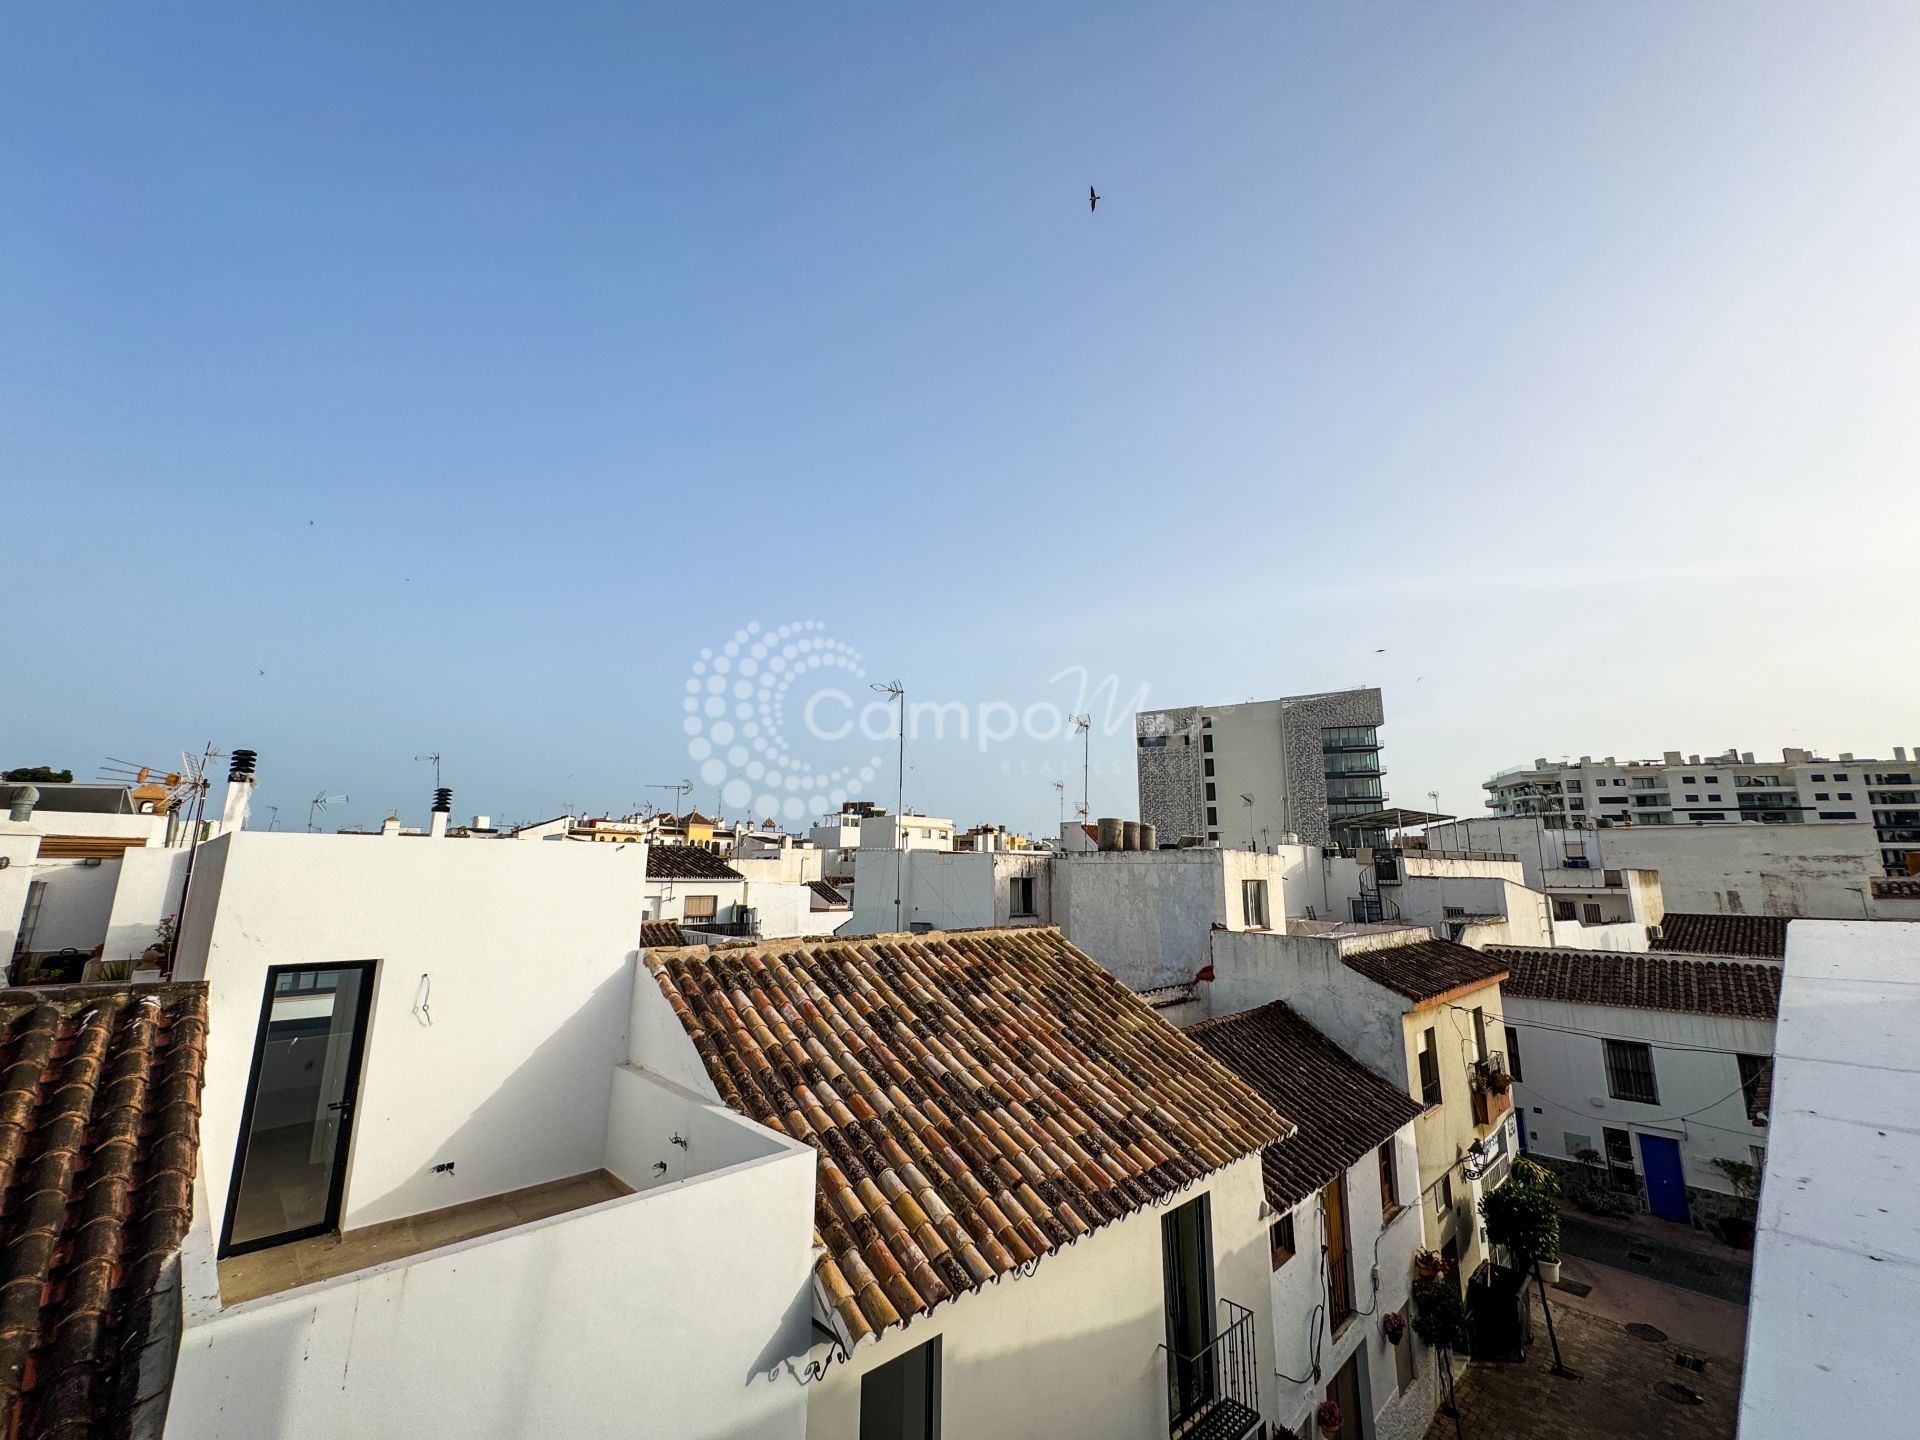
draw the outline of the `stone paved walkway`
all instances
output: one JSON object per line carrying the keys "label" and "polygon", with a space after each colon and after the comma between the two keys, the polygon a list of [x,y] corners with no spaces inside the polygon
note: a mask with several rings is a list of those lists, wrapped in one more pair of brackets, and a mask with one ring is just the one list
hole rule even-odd
{"label": "stone paved walkway", "polygon": [[[1750,1261],[1731,1252],[1713,1254],[1697,1245],[1669,1242],[1646,1230],[1603,1225],[1578,1215],[1563,1213],[1561,1219],[1561,1246],[1563,1254],[1645,1276],[1656,1281],[1740,1305],[1746,1305],[1750,1286]],[[1636,1254],[1649,1257],[1643,1260],[1634,1258]]]}
{"label": "stone paved walkway", "polygon": [[[1673,1363],[1673,1346],[1639,1341],[1611,1321],[1555,1304],[1554,1319],[1565,1361],[1582,1378],[1564,1379],[1551,1374],[1552,1356],[1536,1298],[1533,1302],[1535,1342],[1523,1364],[1474,1364],[1459,1379],[1460,1434],[1467,1440],[1727,1440],[1735,1435],[1740,1369],[1733,1361],[1712,1360],[1704,1372],[1692,1372]],[[1699,1395],[1701,1404],[1681,1404],[1662,1394],[1659,1386],[1676,1382]],[[1455,1422],[1442,1413],[1427,1432],[1427,1440],[1456,1440]]]}

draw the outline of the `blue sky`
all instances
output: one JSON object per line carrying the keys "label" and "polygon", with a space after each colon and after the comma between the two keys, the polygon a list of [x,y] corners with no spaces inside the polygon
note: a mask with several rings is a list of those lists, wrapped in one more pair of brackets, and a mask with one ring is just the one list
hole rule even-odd
{"label": "blue sky", "polygon": [[[1167,705],[1382,684],[1393,799],[1472,812],[1487,773],[1540,754],[1808,746],[1878,752],[1920,739],[1912,615],[1920,442],[1920,11],[1901,5],[1664,6],[196,6],[191,13],[15,6],[0,29],[0,500],[6,517],[8,690],[0,764],[162,760],[209,741],[261,751],[262,799],[299,824],[314,792],[352,794],[338,819],[420,818],[430,781],[414,754],[442,750],[459,809],[528,820],[572,805],[618,811],[697,771],[681,722],[689,666],[744,625],[812,620],[918,696],[975,706],[1073,700],[1069,665]],[[1052,825],[1066,742],[917,743],[907,800],[957,819]],[[1096,737],[1095,811],[1132,808],[1131,739]]]}

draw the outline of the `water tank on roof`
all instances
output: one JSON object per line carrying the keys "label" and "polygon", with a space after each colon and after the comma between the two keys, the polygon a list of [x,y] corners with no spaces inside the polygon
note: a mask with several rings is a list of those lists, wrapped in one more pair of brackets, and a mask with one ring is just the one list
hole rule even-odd
{"label": "water tank on roof", "polygon": [[1097,846],[1100,851],[1116,851],[1124,848],[1124,833],[1123,822],[1119,818],[1103,817],[1096,822]]}
{"label": "water tank on roof", "polygon": [[1122,847],[1129,851],[1136,851],[1142,848],[1141,843],[1141,827],[1137,821],[1123,821],[1122,826]]}
{"label": "water tank on roof", "polygon": [[1138,827],[1139,833],[1139,849],[1153,851],[1158,849],[1157,834],[1157,827],[1145,822],[1141,822]]}

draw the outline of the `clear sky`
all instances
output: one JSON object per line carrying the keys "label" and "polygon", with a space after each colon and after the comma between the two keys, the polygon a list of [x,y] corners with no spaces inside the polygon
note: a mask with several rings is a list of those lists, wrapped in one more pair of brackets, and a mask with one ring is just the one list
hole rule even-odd
{"label": "clear sky", "polygon": [[[172,759],[207,742],[261,752],[262,802],[297,827],[316,791],[352,795],[330,820],[423,819],[430,777],[414,755],[442,750],[458,810],[518,819],[668,799],[647,785],[699,776],[682,723],[690,666],[742,627],[812,620],[917,696],[970,706],[1078,703],[1066,666],[1170,706],[1368,683],[1385,687],[1390,797],[1472,813],[1492,770],[1546,754],[1807,746],[1877,753],[1920,739],[1920,7],[1808,4],[1206,5],[12,5],[0,23],[1,765]],[[1051,827],[1067,741],[914,744],[907,801],[955,818]],[[1131,731],[1095,735],[1094,811],[1132,810]]]}

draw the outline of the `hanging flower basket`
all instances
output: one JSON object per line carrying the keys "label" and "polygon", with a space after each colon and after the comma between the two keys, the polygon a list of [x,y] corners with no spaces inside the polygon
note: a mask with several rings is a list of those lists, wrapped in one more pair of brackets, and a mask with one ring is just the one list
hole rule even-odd
{"label": "hanging flower basket", "polygon": [[1391,1345],[1399,1345],[1403,1340],[1406,1329],[1406,1320],[1404,1314],[1398,1311],[1389,1311],[1382,1316],[1382,1328],[1384,1336]]}
{"label": "hanging flower basket", "polygon": [[1322,1401],[1316,1411],[1316,1423],[1323,1440],[1339,1440],[1344,1421],[1343,1413],[1338,1405],[1332,1400]]}
{"label": "hanging flower basket", "polygon": [[1444,1260],[1438,1251],[1422,1250],[1417,1252],[1414,1258],[1417,1273],[1423,1277],[1432,1278],[1441,1274],[1444,1267]]}

